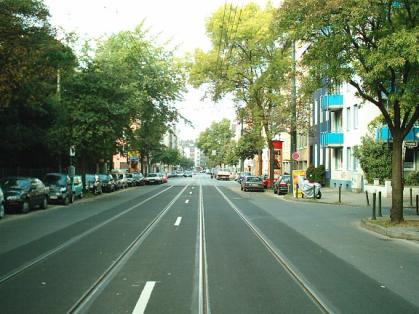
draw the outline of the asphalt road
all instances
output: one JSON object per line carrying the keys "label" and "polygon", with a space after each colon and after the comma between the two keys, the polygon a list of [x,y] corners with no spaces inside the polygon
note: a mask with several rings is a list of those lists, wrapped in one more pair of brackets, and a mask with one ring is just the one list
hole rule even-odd
{"label": "asphalt road", "polygon": [[254,192],[241,192],[236,182],[219,182],[203,174],[188,178],[172,178],[168,184],[133,188],[77,202],[69,206],[52,206],[46,210],[38,210],[25,215],[11,215],[0,221],[0,313],[323,313],[419,313],[419,249],[417,245],[398,241],[388,241],[358,229],[353,222],[363,215],[354,209],[324,205],[311,205],[289,202],[268,193]]}

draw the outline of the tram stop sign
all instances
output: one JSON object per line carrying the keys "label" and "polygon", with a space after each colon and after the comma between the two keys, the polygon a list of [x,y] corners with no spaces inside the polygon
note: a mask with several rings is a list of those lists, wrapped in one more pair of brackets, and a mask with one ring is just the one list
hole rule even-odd
{"label": "tram stop sign", "polygon": [[296,161],[299,161],[300,157],[300,154],[298,152],[294,152],[293,154],[292,152],[292,159]]}

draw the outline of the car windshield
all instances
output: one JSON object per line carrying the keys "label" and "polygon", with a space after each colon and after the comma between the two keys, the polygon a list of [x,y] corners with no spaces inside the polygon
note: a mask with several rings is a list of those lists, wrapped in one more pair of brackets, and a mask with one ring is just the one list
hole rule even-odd
{"label": "car windshield", "polygon": [[280,181],[280,182],[289,183],[290,181],[290,177],[282,177]]}
{"label": "car windshield", "polygon": [[150,173],[149,172],[148,177],[156,177],[159,175],[156,173]]}
{"label": "car windshield", "polygon": [[261,182],[261,178],[259,177],[254,176],[250,176],[248,177],[247,178],[247,182]]}
{"label": "car windshield", "polygon": [[99,174],[99,178],[103,181],[108,181],[109,180],[109,176],[106,174]]}
{"label": "car windshield", "polygon": [[86,181],[91,182],[92,181],[96,181],[96,179],[95,175],[86,175]]}
{"label": "car windshield", "polygon": [[133,175],[131,174],[126,174],[126,177],[129,178],[133,178]]}
{"label": "car windshield", "polygon": [[62,175],[49,174],[45,176],[44,180],[43,180],[46,185],[59,185],[63,186],[66,185],[67,179],[67,177]]}
{"label": "car windshield", "polygon": [[29,179],[17,178],[4,178],[0,180],[0,186],[5,189],[10,188],[14,188],[25,189],[30,186],[30,181]]}

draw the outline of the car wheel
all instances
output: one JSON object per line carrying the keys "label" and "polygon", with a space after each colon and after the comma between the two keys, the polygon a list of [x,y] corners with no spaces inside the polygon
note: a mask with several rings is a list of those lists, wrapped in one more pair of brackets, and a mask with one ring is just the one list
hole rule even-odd
{"label": "car wheel", "polygon": [[69,197],[70,196],[66,195],[63,200],[63,205],[68,205],[70,201]]}
{"label": "car wheel", "polygon": [[0,219],[4,217],[5,215],[5,209],[3,204],[1,204],[0,207]]}
{"label": "car wheel", "polygon": [[241,185],[241,191],[243,191],[243,187]]}
{"label": "car wheel", "polygon": [[30,210],[30,205],[28,200],[25,200],[22,204],[21,212],[24,213],[28,213]]}
{"label": "car wheel", "polygon": [[45,196],[43,199],[43,200],[40,206],[42,210],[43,209],[46,209],[48,205],[47,197]]}

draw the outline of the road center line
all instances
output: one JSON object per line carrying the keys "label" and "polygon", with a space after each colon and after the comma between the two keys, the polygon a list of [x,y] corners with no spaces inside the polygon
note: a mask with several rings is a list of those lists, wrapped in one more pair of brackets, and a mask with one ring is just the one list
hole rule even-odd
{"label": "road center line", "polygon": [[187,205],[189,203],[189,199],[188,198],[185,202]]}
{"label": "road center line", "polygon": [[143,314],[145,310],[149,300],[152,292],[156,283],[155,281],[148,281],[145,286],[135,307],[132,313],[133,314]]}
{"label": "road center line", "polygon": [[177,219],[174,225],[177,226],[179,226],[181,222],[182,218],[183,217],[177,217]]}

